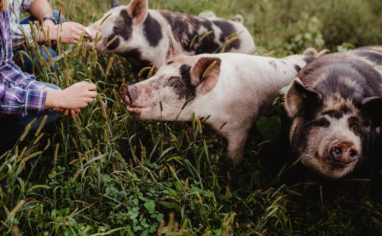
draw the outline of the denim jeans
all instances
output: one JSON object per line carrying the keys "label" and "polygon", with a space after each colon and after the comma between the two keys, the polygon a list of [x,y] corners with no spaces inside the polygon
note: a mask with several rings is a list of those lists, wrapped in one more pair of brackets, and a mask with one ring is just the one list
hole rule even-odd
{"label": "denim jeans", "polygon": [[[25,71],[29,73],[33,73],[33,63],[24,55],[18,52],[23,51],[24,51],[23,47],[17,49],[13,51],[14,57],[17,58],[22,55],[24,59],[24,64],[23,64],[20,59],[17,63],[17,65]],[[53,58],[57,57],[56,48],[56,44],[51,47],[45,46],[48,52],[52,58]],[[29,24],[29,22],[33,22],[37,20],[37,19],[31,16],[20,21],[20,24]],[[49,63],[49,58],[45,51],[43,50],[42,46],[38,45],[41,56]],[[59,22],[59,20],[58,16],[59,12],[53,9],[53,13],[54,17],[58,20],[56,21]],[[36,56],[31,49],[27,53],[31,52],[30,53],[32,57],[32,61]],[[55,64],[54,66],[51,66],[51,72],[55,72],[56,68]],[[64,24],[66,21],[65,17],[61,14],[62,20]]]}
{"label": "denim jeans", "polygon": [[[49,115],[45,124],[45,125],[57,119],[61,115],[52,110],[48,109],[42,113],[38,114],[33,113],[23,117],[16,115],[12,115],[4,114],[0,113],[0,156],[7,151],[12,149],[16,144],[23,133],[25,129],[29,122],[36,118],[37,118],[36,122],[31,126],[31,130],[29,131],[28,136],[34,135],[41,123],[45,115]],[[51,84],[43,83],[48,87],[55,89],[59,89],[61,88]]]}

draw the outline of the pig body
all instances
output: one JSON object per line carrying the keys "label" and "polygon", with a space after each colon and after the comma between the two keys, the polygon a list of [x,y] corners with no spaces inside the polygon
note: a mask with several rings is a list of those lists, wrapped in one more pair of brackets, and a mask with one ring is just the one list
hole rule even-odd
{"label": "pig body", "polygon": [[339,180],[362,169],[373,169],[373,164],[382,154],[381,146],[380,129],[382,122],[382,47],[365,47],[345,52],[330,54],[317,59],[301,70],[293,81],[285,96],[285,107],[288,114],[290,126],[289,137],[292,149],[297,155],[302,157],[302,163],[313,172],[329,180]]}
{"label": "pig body", "polygon": [[[178,121],[192,121],[193,113],[200,118],[205,117],[202,122],[210,126],[219,134],[228,140],[227,157],[235,158],[236,162],[240,161],[242,152],[248,135],[253,124],[258,117],[264,115],[271,110],[273,101],[278,95],[278,90],[289,83],[301,68],[314,59],[314,57],[298,55],[280,59],[231,53],[215,54],[205,54],[194,56],[183,56],[181,46],[172,37],[165,65],[158,70],[157,74],[148,80],[129,86],[124,84],[121,88],[121,97],[127,105],[127,109],[131,114],[140,119]],[[163,111],[161,111],[160,102],[162,103]],[[207,68],[211,69],[206,75]],[[183,110],[183,105],[188,102]],[[219,128],[226,123],[222,129]]]}
{"label": "pig body", "polygon": [[[248,31],[243,25],[241,16],[234,16],[239,22],[218,18],[203,18],[185,14],[166,11],[149,10],[147,4],[147,0],[134,0],[127,6],[121,6],[118,2],[113,0],[111,10],[105,14],[103,18],[88,27],[90,38],[94,39],[97,33],[103,36],[96,46],[96,50],[103,50],[120,54],[124,57],[131,63],[133,71],[136,77],[142,68],[154,65],[157,69],[163,64],[169,41],[166,31],[169,24],[172,27],[174,36],[181,45],[183,53],[187,55],[196,55],[204,53],[213,53],[221,50],[228,37],[233,34],[240,33],[238,38],[229,43],[224,50],[239,53],[247,53],[255,49],[255,45],[253,39]],[[118,37],[105,48],[108,43],[117,36]],[[94,41],[90,41],[88,46],[93,46]],[[201,40],[201,37],[209,32],[210,33]]]}

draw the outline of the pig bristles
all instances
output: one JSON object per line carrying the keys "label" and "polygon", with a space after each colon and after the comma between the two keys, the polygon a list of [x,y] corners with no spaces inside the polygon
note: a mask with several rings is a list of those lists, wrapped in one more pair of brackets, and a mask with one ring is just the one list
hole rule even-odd
{"label": "pig bristles", "polygon": [[213,67],[215,66],[217,62],[215,60],[207,69],[203,74],[203,78],[205,78]]}
{"label": "pig bristles", "polygon": [[142,69],[141,70],[138,74],[138,76],[142,76],[142,74],[146,71],[151,69],[151,67],[145,67]]}

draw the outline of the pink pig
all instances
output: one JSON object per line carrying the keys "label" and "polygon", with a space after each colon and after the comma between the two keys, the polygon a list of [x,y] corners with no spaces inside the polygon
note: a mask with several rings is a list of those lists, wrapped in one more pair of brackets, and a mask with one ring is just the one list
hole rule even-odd
{"label": "pink pig", "polygon": [[[160,67],[154,77],[133,85],[121,85],[121,98],[127,105],[127,109],[130,114],[139,119],[152,120],[180,121],[187,122],[192,121],[193,113],[198,117],[210,117],[201,122],[211,127],[218,134],[226,138],[228,142],[227,158],[235,158],[236,163],[240,163],[242,151],[251,128],[257,118],[266,114],[271,110],[274,99],[279,96],[278,90],[290,83],[292,77],[296,75],[301,68],[319,56],[315,50],[310,49],[306,52],[313,52],[314,57],[303,55],[295,55],[280,59],[268,57],[255,56],[233,53],[211,54],[203,54],[195,56],[187,56],[183,55],[181,46],[172,35],[171,27],[169,27],[168,34],[170,41],[164,65]],[[208,74],[204,77],[205,71],[213,65]],[[182,110],[183,105],[188,101],[187,106]],[[162,103],[163,111],[161,111],[160,102]],[[227,124],[221,129],[219,128],[225,123]]]}

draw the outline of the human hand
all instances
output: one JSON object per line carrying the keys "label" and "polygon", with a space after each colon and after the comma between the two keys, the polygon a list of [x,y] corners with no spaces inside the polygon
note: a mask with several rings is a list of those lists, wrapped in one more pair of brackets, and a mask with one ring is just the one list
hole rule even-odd
{"label": "human hand", "polygon": [[53,108],[54,111],[61,114],[61,115],[68,116],[70,112],[70,116],[73,118],[74,118],[76,114],[80,113],[80,109],[73,109],[57,108]]}
{"label": "human hand", "polygon": [[92,84],[88,82],[81,82],[73,85],[61,91],[55,90],[45,89],[49,91],[48,92],[46,97],[45,108],[48,109],[53,108],[78,109],[86,107],[89,103],[93,102],[95,97],[97,96],[97,91],[95,93],[96,85]]}
{"label": "human hand", "polygon": [[86,33],[86,30],[84,26],[78,23],[72,22],[67,22],[62,24],[62,28],[60,24],[52,26],[50,26],[50,31],[49,29],[50,35],[50,39],[53,40],[58,41],[58,38],[61,37],[62,43],[65,44],[74,44],[78,43],[82,33]]}

